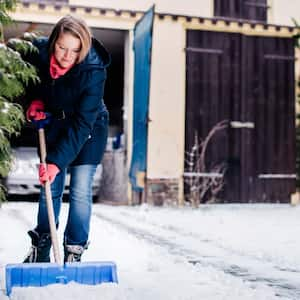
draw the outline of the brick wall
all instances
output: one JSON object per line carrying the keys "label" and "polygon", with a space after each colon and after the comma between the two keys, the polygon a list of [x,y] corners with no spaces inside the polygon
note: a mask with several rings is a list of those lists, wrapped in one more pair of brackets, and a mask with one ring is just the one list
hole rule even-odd
{"label": "brick wall", "polygon": [[173,205],[177,205],[178,203],[178,186],[179,184],[178,179],[147,179],[147,202],[150,204],[157,205],[155,206],[160,206],[164,204]]}

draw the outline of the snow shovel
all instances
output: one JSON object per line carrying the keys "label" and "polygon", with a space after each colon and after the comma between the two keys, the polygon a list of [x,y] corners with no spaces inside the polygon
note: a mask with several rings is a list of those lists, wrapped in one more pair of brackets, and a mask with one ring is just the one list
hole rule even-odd
{"label": "snow shovel", "polygon": [[[71,281],[74,281],[83,284],[95,285],[104,282],[118,282],[117,277],[116,264],[113,262],[76,262],[63,264],[61,258],[59,250],[52,199],[50,182],[48,180],[45,184],[45,192],[51,238],[55,263],[32,263],[10,264],[6,265],[6,292],[9,297],[13,287],[25,287],[32,286],[37,287],[57,283],[65,284]],[[43,120],[37,122],[39,137],[41,163],[46,163],[46,149],[44,129],[46,122]]]}

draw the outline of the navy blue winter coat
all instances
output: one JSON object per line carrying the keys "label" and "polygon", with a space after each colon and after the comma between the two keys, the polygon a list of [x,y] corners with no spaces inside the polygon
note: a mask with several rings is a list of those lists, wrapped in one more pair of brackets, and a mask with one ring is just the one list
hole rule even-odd
{"label": "navy blue winter coat", "polygon": [[53,117],[50,124],[46,126],[45,130],[46,134],[47,152],[46,162],[56,164],[61,170],[70,165],[93,164],[98,164],[101,160],[106,146],[108,131],[108,113],[103,100],[104,86],[106,78],[106,68],[110,62],[110,56],[102,45],[97,40],[93,39],[92,47],[87,56],[81,63],[74,66],[64,75],[55,80],[50,77],[49,68],[48,38],[39,38],[33,44],[39,49],[39,53],[31,57],[29,61],[37,67],[41,82],[39,85],[34,87],[34,91],[31,95],[31,100],[38,99],[42,100],[45,104],[45,111],[50,112]]}

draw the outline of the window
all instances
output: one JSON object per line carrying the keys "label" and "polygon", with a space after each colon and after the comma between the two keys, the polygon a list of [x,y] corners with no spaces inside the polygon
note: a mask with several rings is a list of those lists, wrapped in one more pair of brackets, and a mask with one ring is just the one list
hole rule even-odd
{"label": "window", "polygon": [[227,18],[234,19],[242,19],[254,21],[267,22],[267,11],[268,7],[267,4],[267,0],[214,0],[214,16]]}

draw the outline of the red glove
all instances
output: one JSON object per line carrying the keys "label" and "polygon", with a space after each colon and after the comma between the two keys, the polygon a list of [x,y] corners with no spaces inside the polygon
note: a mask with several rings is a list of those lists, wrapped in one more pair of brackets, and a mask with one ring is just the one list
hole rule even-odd
{"label": "red glove", "polygon": [[46,181],[48,181],[49,179],[50,184],[53,182],[56,176],[60,171],[58,167],[54,164],[42,164],[42,162],[39,166],[39,180],[42,185],[44,185]]}
{"label": "red glove", "polygon": [[26,117],[28,121],[36,120],[36,121],[44,119],[46,119],[46,116],[44,110],[44,103],[40,100],[36,100],[32,101],[29,107],[26,112]]}

